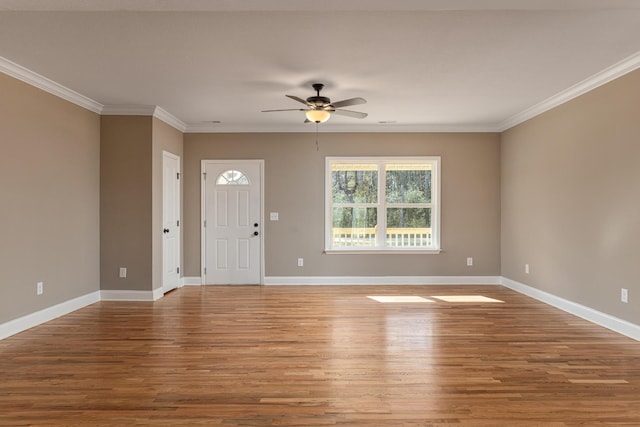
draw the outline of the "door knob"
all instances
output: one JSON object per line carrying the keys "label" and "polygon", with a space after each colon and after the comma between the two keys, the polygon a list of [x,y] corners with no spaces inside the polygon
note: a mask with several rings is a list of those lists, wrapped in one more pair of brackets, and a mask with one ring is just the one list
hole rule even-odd
{"label": "door knob", "polygon": [[254,223],[254,227],[258,227],[260,225],[257,223],[258,222]]}
{"label": "door knob", "polygon": [[259,234],[258,230],[257,232],[256,230],[253,234],[254,236],[258,236]]}
{"label": "door knob", "polygon": [[171,231],[167,228],[165,228],[164,230],[163,228],[163,233],[165,233],[165,234],[170,232]]}

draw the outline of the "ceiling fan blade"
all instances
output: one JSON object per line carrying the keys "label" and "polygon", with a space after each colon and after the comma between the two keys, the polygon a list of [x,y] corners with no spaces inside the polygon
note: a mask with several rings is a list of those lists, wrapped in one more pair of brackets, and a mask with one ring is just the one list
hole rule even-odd
{"label": "ceiling fan blade", "polygon": [[330,105],[334,107],[335,108],[340,108],[340,107],[356,105],[364,104],[367,102],[364,98],[358,97],[354,98],[353,98],[335,102]]}
{"label": "ceiling fan blade", "polygon": [[274,112],[291,111],[308,111],[305,109],[275,109],[273,110],[263,110],[260,112]]}
{"label": "ceiling fan blade", "polygon": [[368,115],[367,113],[357,112],[356,111],[344,110],[337,109],[332,111],[333,115],[334,114],[351,117],[354,118],[363,119],[367,117]]}
{"label": "ceiling fan blade", "polygon": [[294,100],[306,105],[310,105],[307,101],[303,99],[296,96],[290,95],[284,95],[287,97]]}

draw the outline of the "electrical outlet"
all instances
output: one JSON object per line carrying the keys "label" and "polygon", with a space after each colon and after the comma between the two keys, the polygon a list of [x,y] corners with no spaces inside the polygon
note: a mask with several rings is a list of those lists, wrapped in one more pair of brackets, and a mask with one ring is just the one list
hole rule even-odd
{"label": "electrical outlet", "polygon": [[473,258],[471,257],[467,257],[467,266],[473,266]]}
{"label": "electrical outlet", "polygon": [[119,277],[122,278],[126,278],[127,276],[127,268],[121,267],[119,270]]}
{"label": "electrical outlet", "polygon": [[529,274],[530,270],[529,268],[529,264],[525,264],[525,269],[524,269],[526,274]]}
{"label": "electrical outlet", "polygon": [[297,262],[297,266],[300,267],[302,267],[304,264],[304,259],[302,258],[298,258]]}
{"label": "electrical outlet", "polygon": [[621,302],[626,303],[628,303],[628,290],[624,288],[621,288]]}
{"label": "electrical outlet", "polygon": [[37,282],[36,289],[37,295],[42,295],[43,293],[43,289],[44,285],[43,282]]}

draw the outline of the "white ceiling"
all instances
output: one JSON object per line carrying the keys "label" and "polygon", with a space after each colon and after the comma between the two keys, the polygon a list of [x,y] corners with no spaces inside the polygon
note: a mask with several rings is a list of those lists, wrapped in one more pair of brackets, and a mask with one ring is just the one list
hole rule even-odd
{"label": "white ceiling", "polygon": [[640,61],[640,0],[393,0],[326,0],[321,2],[302,0],[95,0],[0,0],[0,56],[58,83],[116,111],[122,106],[157,105],[184,123],[188,130],[237,131],[315,131],[315,125],[303,124],[303,112],[260,113],[264,109],[297,108],[301,105],[283,95],[312,96],[311,82],[326,83],[324,94],[334,101],[352,97],[365,97],[369,103],[348,108],[370,114],[365,120],[334,116],[322,126],[324,131],[370,131],[501,130],[544,109],[608,77],[637,68]]}

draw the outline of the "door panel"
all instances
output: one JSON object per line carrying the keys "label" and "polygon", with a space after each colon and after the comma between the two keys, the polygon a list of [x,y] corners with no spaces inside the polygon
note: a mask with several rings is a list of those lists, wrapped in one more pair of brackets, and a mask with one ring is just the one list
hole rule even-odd
{"label": "door panel", "polygon": [[228,214],[227,191],[216,191],[216,202],[217,214],[215,218],[215,223],[217,227],[228,227]]}
{"label": "door panel", "polygon": [[261,197],[262,161],[203,161],[204,176],[203,185],[204,226],[203,230],[203,284],[259,284],[261,279],[261,250],[262,246],[261,217]]}
{"label": "door panel", "polygon": [[162,286],[163,292],[167,292],[177,287],[179,282],[180,250],[180,231],[179,227],[180,211],[180,195],[179,172],[180,158],[170,153],[164,152],[163,157],[163,229],[156,232],[162,232],[163,268]]}
{"label": "door panel", "polygon": [[216,261],[215,270],[228,270],[228,241],[225,239],[216,239]]}
{"label": "door panel", "polygon": [[248,227],[249,223],[250,208],[249,193],[248,191],[238,191],[237,196],[238,205],[237,209],[238,227]]}
{"label": "door panel", "polygon": [[237,257],[238,261],[238,269],[243,270],[250,270],[250,243],[249,239],[238,239],[238,253]]}

